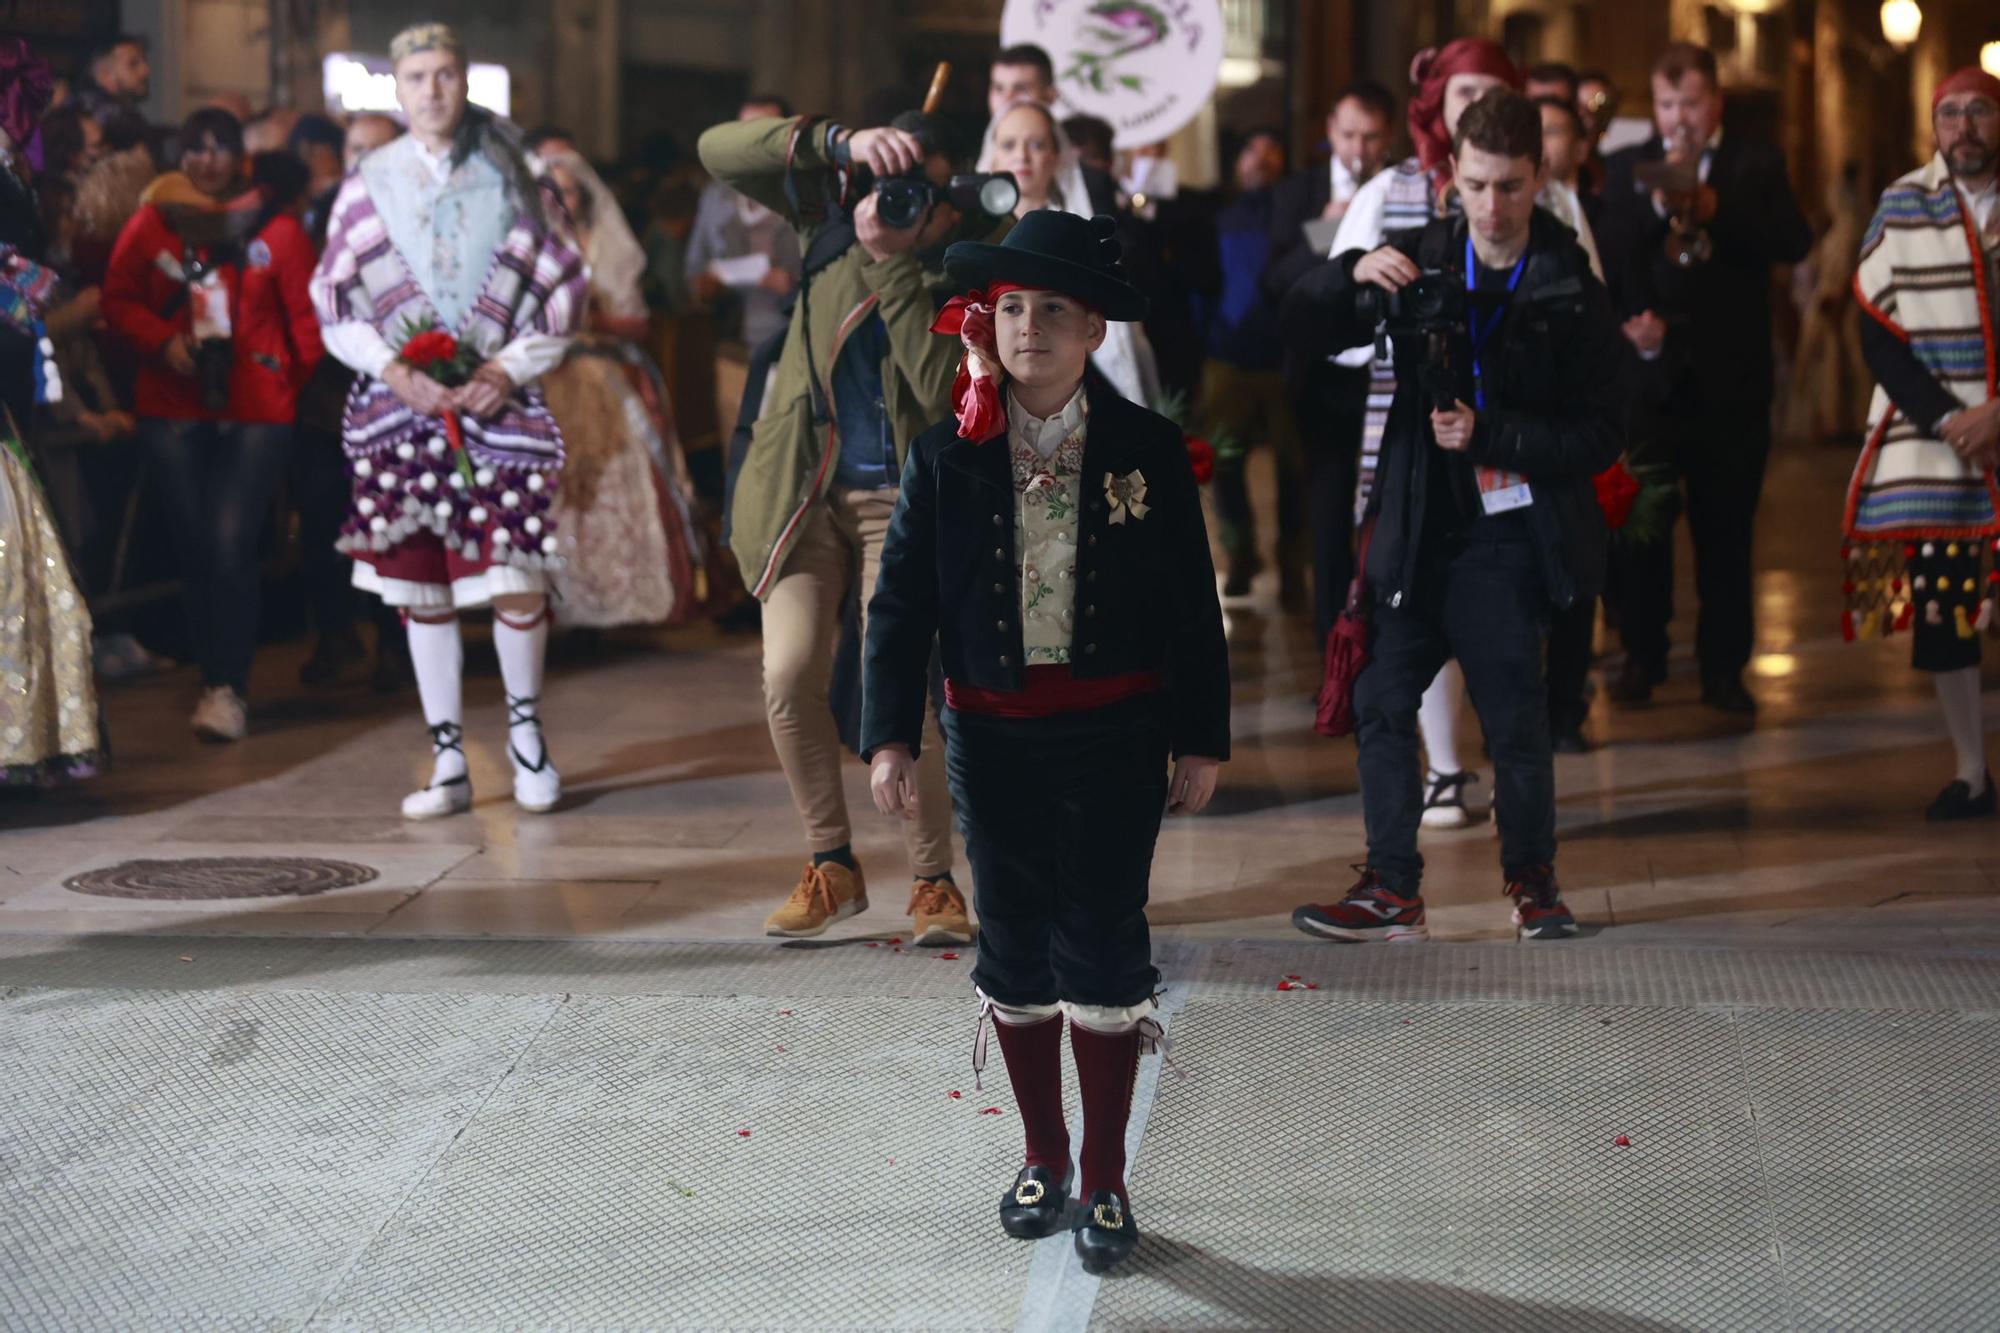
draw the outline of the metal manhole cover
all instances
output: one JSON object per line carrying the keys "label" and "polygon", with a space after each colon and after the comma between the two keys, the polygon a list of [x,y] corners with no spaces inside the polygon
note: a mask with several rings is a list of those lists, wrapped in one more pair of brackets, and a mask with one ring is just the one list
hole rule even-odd
{"label": "metal manhole cover", "polygon": [[78,874],[64,882],[68,890],[93,896],[174,901],[238,899],[284,896],[309,896],[371,882],[379,875],[373,868],[353,863],[313,858],[230,857],[169,860],[132,860]]}

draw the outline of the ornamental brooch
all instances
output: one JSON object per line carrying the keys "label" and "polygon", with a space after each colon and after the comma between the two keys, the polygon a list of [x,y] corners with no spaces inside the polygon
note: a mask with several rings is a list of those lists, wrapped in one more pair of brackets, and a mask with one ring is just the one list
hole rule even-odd
{"label": "ornamental brooch", "polygon": [[1124,524],[1128,515],[1135,520],[1143,520],[1149,510],[1144,501],[1148,488],[1142,472],[1135,470],[1120,477],[1107,471],[1104,482],[1105,496],[1110,509],[1109,523]]}

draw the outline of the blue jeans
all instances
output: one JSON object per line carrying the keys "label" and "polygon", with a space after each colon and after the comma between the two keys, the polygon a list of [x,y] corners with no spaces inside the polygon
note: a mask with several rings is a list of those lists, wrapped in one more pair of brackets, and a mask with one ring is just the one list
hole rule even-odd
{"label": "blue jeans", "polygon": [[168,512],[184,594],[191,643],[202,668],[204,686],[228,686],[245,696],[256,644],[260,578],[257,544],[278,483],[289,461],[293,429],[290,425],[146,418],[139,431]]}
{"label": "blue jeans", "polygon": [[1552,611],[1533,543],[1475,539],[1423,555],[1413,598],[1402,609],[1375,606],[1370,661],[1355,681],[1356,734],[1370,864],[1392,890],[1409,895],[1419,889],[1424,864],[1416,845],[1423,806],[1423,770],[1416,724],[1420,698],[1448,659],[1458,658],[1494,760],[1496,816],[1500,831],[1503,870],[1510,876],[1533,866],[1553,866],[1555,858],[1553,761],[1544,675],[1544,647]]}

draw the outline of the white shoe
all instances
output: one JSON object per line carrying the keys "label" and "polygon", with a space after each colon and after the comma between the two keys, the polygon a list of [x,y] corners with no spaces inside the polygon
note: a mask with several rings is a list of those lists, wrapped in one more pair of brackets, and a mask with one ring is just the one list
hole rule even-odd
{"label": "white shoe", "polygon": [[405,797],[400,808],[404,819],[416,821],[430,820],[468,811],[472,805],[472,792],[468,774],[463,769],[462,729],[457,723],[446,721],[430,728],[434,752],[440,759],[447,751],[456,751],[461,757],[456,766],[461,770],[456,775],[440,779],[434,773],[430,785]]}
{"label": "white shoe", "polygon": [[204,691],[191,718],[191,727],[198,737],[213,742],[228,743],[240,740],[247,734],[247,704],[230,686],[215,686]]}
{"label": "white shoe", "polygon": [[531,767],[516,750],[510,746],[509,753],[514,766],[514,797],[518,806],[532,813],[547,813],[557,805],[561,796],[561,779],[549,757],[546,745],[544,744],[539,764]]}
{"label": "white shoe", "polygon": [[460,775],[409,794],[402,800],[401,813],[406,820],[419,821],[441,818],[468,811],[473,806],[469,775]]}
{"label": "white shoe", "polygon": [[1465,785],[1479,780],[1476,774],[1469,772],[1442,774],[1433,770],[1426,773],[1424,806],[1421,816],[1421,826],[1434,829],[1459,829],[1468,827],[1477,821],[1465,800]]}
{"label": "white shoe", "polygon": [[524,724],[532,724],[536,727],[539,756],[532,764],[510,741],[509,756],[514,768],[514,796],[518,807],[532,813],[547,813],[555,807],[561,796],[560,777],[552,762],[545,739],[540,736],[539,720],[535,710],[538,699],[507,697],[510,716],[510,728]]}

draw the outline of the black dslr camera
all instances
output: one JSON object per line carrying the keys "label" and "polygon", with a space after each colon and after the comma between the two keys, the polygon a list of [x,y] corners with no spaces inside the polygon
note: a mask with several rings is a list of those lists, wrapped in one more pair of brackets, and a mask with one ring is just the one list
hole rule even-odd
{"label": "black dslr camera", "polygon": [[[233,337],[203,337],[195,342],[193,350],[195,377],[203,407],[209,412],[222,413],[229,407],[231,396],[231,381],[235,359]],[[216,257],[205,260],[197,256],[191,245],[184,245],[183,264],[188,289],[190,292],[220,265]]]}
{"label": "black dslr camera", "polygon": [[1376,358],[1386,360],[1391,356],[1390,340],[1398,335],[1424,339],[1425,353],[1418,377],[1425,392],[1441,410],[1451,410],[1458,397],[1451,362],[1453,338],[1467,328],[1468,294],[1463,273],[1447,270],[1426,270],[1398,291],[1390,292],[1371,284],[1360,285],[1354,294],[1357,319],[1375,325]]}
{"label": "black dslr camera", "polygon": [[917,226],[934,202],[948,202],[964,214],[982,213],[995,218],[1012,213],[1020,197],[1017,185],[1011,173],[965,173],[952,176],[946,186],[939,187],[918,169],[911,174],[877,179],[866,167],[855,167],[851,187],[856,198],[872,190],[877,197],[877,213],[884,225],[899,231]]}
{"label": "black dslr camera", "polygon": [[[1019,201],[1018,185],[1011,173],[963,173],[952,176],[947,184],[940,187],[929,178],[921,164],[904,174],[878,179],[867,166],[853,163],[848,142],[843,139],[834,149],[836,163],[847,172],[846,200],[850,205],[872,191],[877,197],[877,215],[885,226],[901,231],[917,226],[935,203],[948,202],[965,215],[983,214],[995,218],[1011,214]],[[906,112],[893,120],[892,127],[912,133],[933,152],[938,135],[933,118],[922,112]]]}

